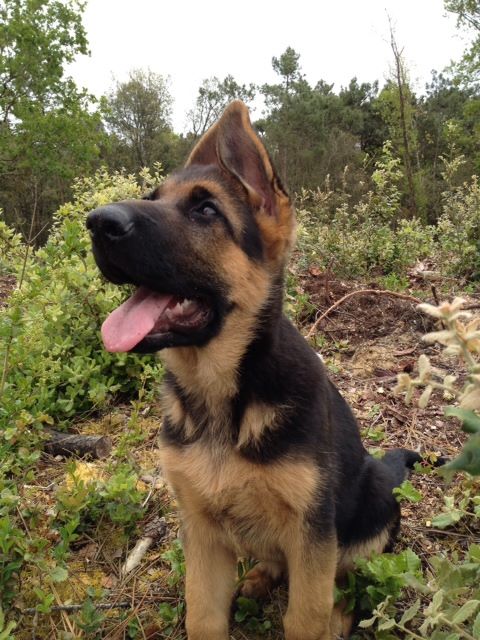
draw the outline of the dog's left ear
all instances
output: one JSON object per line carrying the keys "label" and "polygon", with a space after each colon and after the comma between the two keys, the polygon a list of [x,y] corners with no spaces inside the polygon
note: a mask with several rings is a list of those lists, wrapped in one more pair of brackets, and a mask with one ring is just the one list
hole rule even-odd
{"label": "dog's left ear", "polygon": [[248,109],[243,102],[238,100],[233,102],[228,106],[219,120],[204,134],[191,153],[187,161],[186,166],[197,164],[206,165],[215,164],[232,174],[243,184],[253,205],[274,217],[279,218],[281,204],[289,203],[289,197],[276,173],[266,150],[251,125]]}

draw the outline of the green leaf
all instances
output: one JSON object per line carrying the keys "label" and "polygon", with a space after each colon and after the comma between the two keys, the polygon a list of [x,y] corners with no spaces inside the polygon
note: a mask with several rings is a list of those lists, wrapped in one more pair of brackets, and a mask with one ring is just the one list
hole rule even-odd
{"label": "green leaf", "polygon": [[400,486],[393,489],[393,493],[399,503],[404,500],[415,503],[420,501],[423,498],[422,493],[415,489],[409,480],[405,480]]}
{"label": "green leaf", "polygon": [[449,474],[454,471],[465,471],[473,475],[480,475],[480,433],[474,433],[465,444],[459,456],[439,470],[443,473]]}
{"label": "green leaf", "polygon": [[432,520],[432,526],[442,529],[446,528],[460,521],[462,515],[460,511],[455,509],[454,511],[453,509],[448,511],[443,512],[436,516]]}
{"label": "green leaf", "polygon": [[472,630],[472,634],[475,639],[480,640],[480,613],[478,613],[475,619]]}
{"label": "green leaf", "polygon": [[358,625],[361,628],[368,628],[372,626],[374,626],[373,625],[377,619],[377,617],[376,615],[371,618],[365,620],[361,620]]}
{"label": "green leaf", "polygon": [[457,624],[461,623],[465,621],[471,617],[476,611],[480,604],[480,600],[469,600],[456,612],[452,619],[452,623]]}
{"label": "green leaf", "polygon": [[60,583],[58,582],[63,582],[67,579],[68,575],[68,570],[65,568],[58,565],[51,570],[50,575],[51,579],[55,582]]}
{"label": "green leaf", "polygon": [[405,611],[400,620],[399,624],[403,626],[404,625],[411,620],[416,616],[419,610],[421,602],[420,599],[417,599],[414,604]]}
{"label": "green leaf", "polygon": [[378,625],[378,629],[379,631],[388,630],[394,627],[396,623],[395,624],[395,619],[391,618],[389,618]]}
{"label": "green leaf", "polygon": [[470,433],[480,433],[480,417],[472,410],[463,409],[458,407],[447,407],[444,412],[447,417],[453,416],[458,418],[462,423],[462,428],[465,432]]}

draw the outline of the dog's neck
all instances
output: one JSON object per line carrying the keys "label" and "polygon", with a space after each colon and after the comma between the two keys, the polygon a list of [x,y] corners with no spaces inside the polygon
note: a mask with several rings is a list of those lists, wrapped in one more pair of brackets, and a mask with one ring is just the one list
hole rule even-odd
{"label": "dog's neck", "polygon": [[242,391],[242,373],[246,365],[252,357],[268,358],[269,354],[276,346],[278,339],[278,330],[282,316],[283,296],[283,272],[273,280],[266,302],[258,309],[247,314],[240,308],[234,308],[227,318],[220,334],[203,347],[180,347],[164,350],[162,357],[169,371],[179,386],[188,397],[195,398],[208,410],[218,415],[222,407],[229,411],[236,396]]}

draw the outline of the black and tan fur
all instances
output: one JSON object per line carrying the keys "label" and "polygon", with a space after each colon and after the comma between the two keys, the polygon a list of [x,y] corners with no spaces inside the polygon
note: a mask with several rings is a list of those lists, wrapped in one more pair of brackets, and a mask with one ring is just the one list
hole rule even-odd
{"label": "black and tan fur", "polygon": [[231,601],[235,588],[237,557],[250,556],[260,561],[245,582],[244,593],[258,595],[281,576],[288,578],[289,600],[284,622],[286,640],[329,640],[343,631],[341,616],[332,614],[334,579],[352,567],[353,557],[382,551],[390,543],[398,525],[399,511],[391,492],[419,456],[404,450],[391,451],[381,462],[368,455],[361,443],[358,428],[349,408],[327,376],[321,361],[282,312],[284,268],[296,234],[293,206],[249,120],[245,105],[235,101],[197,144],[184,167],[143,200],[120,203],[122,217],[126,211],[135,229],[119,239],[108,236],[106,218],[114,216],[114,209],[93,212],[90,222],[96,259],[105,276],[117,283],[128,282],[163,292],[206,300],[211,309],[211,322],[194,335],[167,335],[140,343],[137,351],[161,350],[167,369],[163,392],[162,467],[181,507],[186,563],[187,632],[189,640],[227,640]]}

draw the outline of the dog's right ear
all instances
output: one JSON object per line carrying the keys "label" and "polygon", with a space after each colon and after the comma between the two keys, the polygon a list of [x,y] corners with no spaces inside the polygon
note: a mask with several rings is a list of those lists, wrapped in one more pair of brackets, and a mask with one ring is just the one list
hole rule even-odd
{"label": "dog's right ear", "polygon": [[250,121],[248,109],[243,102],[236,100],[229,104],[219,120],[204,134],[191,153],[185,166],[196,164],[205,165],[215,164],[233,175],[243,184],[253,204],[258,208],[264,207],[268,213],[274,216],[278,216],[277,197],[289,198],[273,166],[266,150],[253,128]]}
{"label": "dog's right ear", "polygon": [[292,246],[295,228],[295,219],[290,199],[277,174],[266,150],[251,124],[248,109],[243,102],[236,100],[227,107],[219,120],[206,132],[195,146],[188,159],[186,165],[214,165],[233,176],[243,185],[254,211],[270,256],[275,258],[283,255]]}

